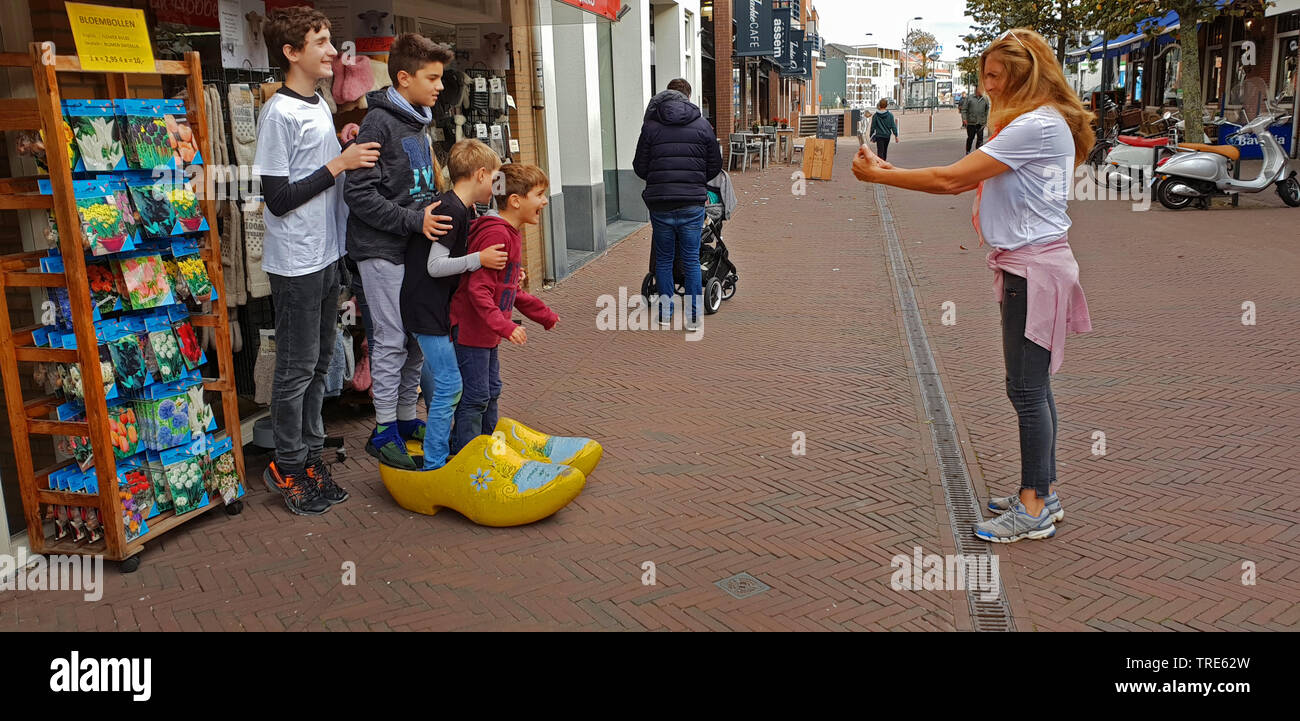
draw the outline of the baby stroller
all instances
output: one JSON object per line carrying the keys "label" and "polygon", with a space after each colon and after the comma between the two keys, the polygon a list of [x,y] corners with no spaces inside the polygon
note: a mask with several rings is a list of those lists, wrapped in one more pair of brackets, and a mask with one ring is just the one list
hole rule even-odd
{"label": "baby stroller", "polygon": [[[705,206],[706,216],[702,233],[699,262],[701,267],[704,313],[712,315],[718,311],[723,300],[729,300],[736,292],[738,277],[736,266],[729,259],[729,253],[722,239],[722,229],[725,221],[729,219],[734,211],[736,202],[729,175],[724,170],[708,184],[708,199]],[[649,271],[643,280],[642,293],[648,303],[652,303],[658,294],[653,249],[649,261]],[[678,257],[675,261],[673,274],[676,294],[685,296],[683,257]]]}

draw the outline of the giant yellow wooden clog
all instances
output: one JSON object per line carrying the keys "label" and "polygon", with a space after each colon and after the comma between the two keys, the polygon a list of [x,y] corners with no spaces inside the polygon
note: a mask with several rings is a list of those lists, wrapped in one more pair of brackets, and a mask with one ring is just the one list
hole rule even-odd
{"label": "giant yellow wooden clog", "polygon": [[472,441],[442,468],[430,471],[400,469],[380,464],[380,476],[390,494],[402,508],[431,516],[444,507],[456,510],[477,524],[496,527],[516,526],[531,523],[550,516],[571,502],[585,486],[585,474],[573,467],[527,459],[501,440],[490,436],[479,436]]}
{"label": "giant yellow wooden clog", "polygon": [[551,436],[527,426],[513,419],[501,417],[496,426],[494,436],[504,437],[505,443],[525,457],[534,460],[571,466],[589,476],[602,458],[603,448],[599,443],[589,438],[577,437]]}

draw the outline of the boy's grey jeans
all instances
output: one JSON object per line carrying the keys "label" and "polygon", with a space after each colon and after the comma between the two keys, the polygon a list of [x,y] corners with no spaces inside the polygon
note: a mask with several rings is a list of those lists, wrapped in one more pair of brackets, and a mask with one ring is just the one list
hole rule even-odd
{"label": "boy's grey jeans", "polygon": [[276,358],[272,392],[271,413],[275,442],[275,463],[285,475],[300,475],[309,459],[319,458],[324,445],[325,431],[321,413],[325,390],[325,379],[334,349],[340,286],[338,262],[319,271],[301,276],[282,276],[269,273],[275,316]]}

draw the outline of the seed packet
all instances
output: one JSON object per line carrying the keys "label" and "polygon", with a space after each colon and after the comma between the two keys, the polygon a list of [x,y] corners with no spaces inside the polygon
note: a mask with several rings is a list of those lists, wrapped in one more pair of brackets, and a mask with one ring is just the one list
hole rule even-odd
{"label": "seed packet", "polygon": [[86,542],[93,543],[102,539],[103,535],[103,528],[98,516],[98,509],[94,507],[80,507],[80,513],[87,533]]}
{"label": "seed packet", "polygon": [[130,332],[122,333],[114,338],[107,344],[115,374],[121,391],[129,394],[138,391],[152,381],[146,369],[144,358],[135,334]]}
{"label": "seed packet", "polygon": [[135,504],[135,508],[142,520],[154,517],[158,513],[153,484],[150,477],[148,464],[145,456],[141,454],[124,460],[117,464],[119,480],[119,486],[130,494]]}
{"label": "seed packet", "polygon": [[173,501],[170,488],[168,484],[164,466],[159,452],[155,450],[149,450],[144,454],[145,462],[142,467],[147,472],[154,491],[155,505],[156,510],[160,512],[172,510],[173,506]]}
{"label": "seed packet", "polygon": [[166,99],[161,101],[164,121],[169,132],[177,168],[187,164],[204,164],[198,145],[198,139],[190,125],[185,102],[180,99]]}
{"label": "seed packet", "polygon": [[197,252],[192,254],[177,256],[176,261],[190,293],[195,302],[200,304],[213,299],[213,287],[208,274],[206,266]]}
{"label": "seed packet", "polygon": [[137,256],[130,256],[115,261],[122,274],[131,308],[136,311],[176,303],[171,282],[161,256],[156,253]]}
{"label": "seed packet", "polygon": [[116,207],[121,210],[125,227],[132,246],[138,245],[140,241],[140,217],[133,204],[125,182],[117,178],[111,178],[109,182],[109,188],[112,192]]}
{"label": "seed packet", "polygon": [[245,495],[245,490],[240,481],[233,451],[233,440],[228,437],[214,442],[209,449],[209,455],[212,460],[212,486],[217,494],[221,496],[224,503],[228,505],[237,499]]}
{"label": "seed packet", "polygon": [[171,201],[170,193],[177,185],[167,177],[168,173],[163,173],[163,177],[156,177],[155,173],[148,171],[133,171],[122,174],[125,183],[139,216],[142,235],[146,237],[166,237],[176,232],[177,220]]}
{"label": "seed packet", "polygon": [[120,138],[113,102],[109,100],[67,100],[64,104],[72,133],[80,151],[81,160],[76,169],[92,172],[123,170],[127,169],[124,151]]}
{"label": "seed packet", "polygon": [[172,322],[172,327],[180,344],[181,355],[184,359],[187,369],[194,370],[206,363],[206,357],[199,343],[191,323],[188,318]]}
{"label": "seed packet", "polygon": [[79,507],[66,507],[66,520],[69,530],[70,540],[74,542],[81,542],[87,539],[85,523]]}
{"label": "seed packet", "polygon": [[52,304],[54,313],[53,317],[43,316],[42,320],[50,321],[47,325],[59,334],[72,331],[70,297],[66,287],[46,288],[46,298]]}
{"label": "seed packet", "polygon": [[120,296],[117,294],[111,269],[105,264],[86,264],[86,271],[91,293],[92,306],[101,313],[121,310]]}
{"label": "seed packet", "polygon": [[[45,138],[43,130],[35,131],[21,131],[17,134],[15,147],[18,155],[32,157],[41,173],[48,173],[48,162]],[[75,170],[80,156],[67,116],[63,115],[61,135],[66,145],[70,161],[69,170]]]}
{"label": "seed packet", "polygon": [[142,410],[137,414],[145,432],[146,448],[153,450],[161,450],[173,447],[191,441],[191,429],[189,421],[188,398],[183,391],[170,396],[151,399],[137,408]]}
{"label": "seed packet", "polygon": [[[124,474],[124,469],[119,468],[119,487],[118,494],[123,510],[123,526],[125,538],[128,542],[137,539],[149,531],[142,508],[142,504],[131,491],[132,485],[126,478]],[[137,471],[131,471],[139,478],[144,478],[144,474]],[[147,478],[143,485],[148,487]],[[153,491],[150,487],[150,497]]]}
{"label": "seed packet", "polygon": [[130,457],[144,450],[134,409],[132,404],[124,404],[108,408],[109,418],[110,441],[114,448],[114,456],[119,459]]}
{"label": "seed packet", "polygon": [[179,379],[185,370],[185,362],[181,355],[179,344],[169,322],[165,317],[151,317],[146,320],[146,327],[149,332],[149,344],[156,359],[158,380],[164,383],[170,383]]}
{"label": "seed packet", "polygon": [[184,514],[206,506],[209,501],[204,485],[200,458],[206,449],[196,450],[195,445],[204,445],[201,440],[197,443],[162,451],[161,456],[176,515]]}
{"label": "seed packet", "polygon": [[35,382],[38,386],[46,395],[53,396],[59,395],[62,391],[62,387],[58,372],[57,365],[52,363],[36,363],[33,377]]}
{"label": "seed packet", "polygon": [[[75,459],[78,467],[82,472],[94,466],[94,458],[90,440],[87,436],[61,436],[56,444],[59,450]],[[85,421],[84,408],[73,403],[62,403],[56,409],[57,418],[61,421]],[[58,478],[55,474],[51,474],[50,479],[51,488],[56,488]]]}
{"label": "seed packet", "polygon": [[173,141],[165,119],[161,101],[154,99],[118,99],[114,101],[125,158],[129,168],[148,170],[175,167],[175,154],[172,147]]}
{"label": "seed packet", "polygon": [[207,230],[208,226],[201,209],[195,192],[190,184],[184,183],[176,186],[171,189],[168,196],[175,213],[180,228],[176,232],[185,233]]}
{"label": "seed packet", "polygon": [[[110,350],[107,346],[108,333],[116,328],[116,321],[98,321],[95,326],[101,377],[103,384],[105,398],[111,400],[118,397],[118,391],[115,372]],[[62,379],[66,398],[84,404],[85,398],[83,381],[84,373],[80,365],[73,363],[63,365],[67,375]],[[59,348],[74,349],[77,347],[76,335],[70,332],[62,335]]]}
{"label": "seed packet", "polygon": [[[145,368],[151,378],[158,379],[159,375],[159,369],[156,355],[151,344],[149,334],[147,330],[140,329],[135,331],[136,338],[142,352],[145,363]],[[141,328],[143,328],[143,321],[141,321]]]}
{"label": "seed packet", "polygon": [[134,211],[130,209],[129,202],[122,204],[126,194],[118,194],[115,182],[99,180],[74,180],[73,185],[76,208],[81,226],[83,248],[90,251],[95,255],[104,255],[133,249],[134,245],[130,225],[134,220]]}
{"label": "seed packet", "polygon": [[204,390],[201,380],[187,389],[187,399],[191,432],[200,430],[207,431],[216,431],[215,416],[212,406],[204,400]]}
{"label": "seed packet", "polygon": [[192,299],[189,287],[184,277],[176,260],[167,257],[164,262],[178,302],[184,302],[189,303]]}

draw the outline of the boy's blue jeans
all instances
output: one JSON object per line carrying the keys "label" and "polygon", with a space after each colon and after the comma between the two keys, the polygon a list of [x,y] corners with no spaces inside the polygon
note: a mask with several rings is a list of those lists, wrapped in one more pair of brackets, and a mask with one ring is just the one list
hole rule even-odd
{"label": "boy's blue jeans", "polygon": [[424,360],[422,368],[421,383],[425,395],[428,413],[425,438],[423,443],[424,461],[423,470],[433,470],[444,466],[448,457],[453,418],[462,394],[462,382],[456,352],[449,336],[413,334],[423,352]]}
{"label": "boy's blue jeans", "polygon": [[687,321],[698,321],[702,291],[702,277],[700,263],[701,240],[705,214],[705,208],[701,205],[664,212],[650,212],[656,281],[661,302],[660,321],[671,320],[672,310],[671,298],[675,295],[674,264],[676,258],[681,257],[684,273],[685,298],[683,302],[691,308],[688,313],[685,308]]}
{"label": "boy's blue jeans", "polygon": [[455,411],[455,424],[452,437],[451,452],[453,456],[479,435],[490,435],[494,432],[498,419],[498,401],[502,387],[499,370],[498,349],[472,347],[455,344],[455,350],[464,392]]}

